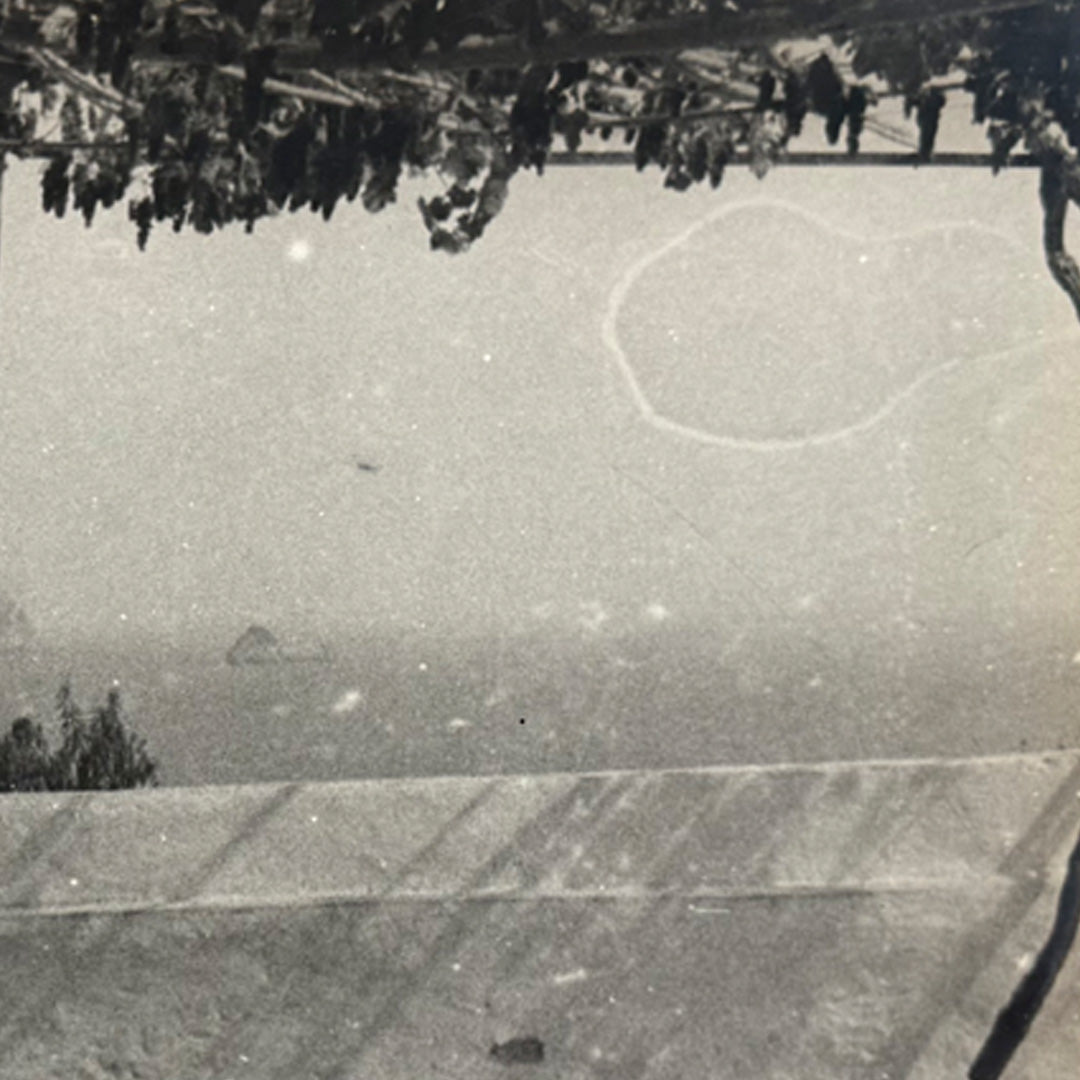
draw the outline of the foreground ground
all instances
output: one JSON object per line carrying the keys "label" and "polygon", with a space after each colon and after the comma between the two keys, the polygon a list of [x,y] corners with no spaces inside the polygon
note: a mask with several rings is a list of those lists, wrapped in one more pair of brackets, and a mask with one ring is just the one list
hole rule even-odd
{"label": "foreground ground", "polygon": [[[276,1080],[498,1076],[507,1066],[490,1048],[515,1037],[542,1040],[544,1060],[513,1070],[560,1078],[960,1078],[1047,931],[1080,807],[1080,754],[1069,752],[953,761],[919,760],[793,766],[168,790],[110,795],[12,796],[0,801],[0,1041],[6,1048],[4,1078],[272,1078]],[[1066,1080],[1080,1051],[1076,960],[1066,969],[1008,1080]]]}

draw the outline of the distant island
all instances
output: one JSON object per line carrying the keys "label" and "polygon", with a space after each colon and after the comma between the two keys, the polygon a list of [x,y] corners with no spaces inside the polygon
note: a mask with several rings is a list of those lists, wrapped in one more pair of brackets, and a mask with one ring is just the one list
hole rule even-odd
{"label": "distant island", "polygon": [[30,620],[23,609],[10,598],[0,593],[0,653],[11,652],[28,648],[34,640],[35,632]]}
{"label": "distant island", "polygon": [[226,653],[226,662],[232,666],[267,665],[289,663],[330,663],[332,656],[324,644],[307,644],[283,643],[270,631],[264,627],[253,624],[246,629]]}

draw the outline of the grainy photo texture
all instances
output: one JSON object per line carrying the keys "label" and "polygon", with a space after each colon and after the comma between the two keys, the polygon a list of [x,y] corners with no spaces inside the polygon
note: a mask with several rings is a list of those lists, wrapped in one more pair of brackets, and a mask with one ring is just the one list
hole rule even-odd
{"label": "grainy photo texture", "polygon": [[1080,1],[1047,0],[0,0],[0,1080],[1073,1080],[1080,1061],[1080,466]]}

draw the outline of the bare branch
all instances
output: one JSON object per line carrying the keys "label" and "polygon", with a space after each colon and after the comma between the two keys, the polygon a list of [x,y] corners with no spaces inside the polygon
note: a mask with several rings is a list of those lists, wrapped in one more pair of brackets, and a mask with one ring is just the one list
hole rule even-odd
{"label": "bare branch", "polygon": [[853,2],[830,5],[823,16],[810,17],[796,4],[766,8],[717,20],[704,16],[686,16],[639,24],[627,30],[601,30],[583,34],[562,34],[527,48],[519,42],[459,48],[447,53],[428,52],[415,59],[416,66],[430,70],[461,70],[500,67],[518,67],[533,63],[557,63],[570,60],[675,54],[707,45],[735,48],[769,45],[790,37],[810,38],[836,31],[880,29],[917,22],[924,24],[966,16],[1035,7],[1034,0],[885,0],[868,8]]}
{"label": "bare branch", "polygon": [[1024,1039],[1059,975],[1080,928],[1080,837],[1067,860],[1065,878],[1060,891],[1055,919],[1050,934],[1030,969],[1024,977],[1007,1006],[999,1013],[992,1030],[968,1073],[969,1080],[999,1080],[1016,1050]]}
{"label": "bare branch", "polygon": [[1044,212],[1043,231],[1043,245],[1047,264],[1054,279],[1069,297],[1080,320],[1080,268],[1065,247],[1064,231],[1069,198],[1065,183],[1063,163],[1059,160],[1048,160],[1043,163],[1040,176],[1040,196]]}
{"label": "bare branch", "polygon": [[139,116],[142,111],[142,104],[99,82],[95,79],[78,71],[50,49],[32,47],[25,50],[26,57],[34,64],[80,95],[92,100],[106,111],[123,116]]}
{"label": "bare branch", "polygon": [[[264,91],[271,94],[289,96],[309,102],[349,108],[366,103],[356,97],[337,90],[335,92],[306,87],[272,78],[266,78],[263,83]],[[245,71],[237,66],[221,66],[216,69],[222,75],[242,82],[246,77]]]}
{"label": "bare branch", "polygon": [[[770,45],[793,38],[810,39],[832,32],[868,30],[915,23],[926,24],[965,16],[984,15],[1039,6],[1035,0],[883,0],[871,6],[847,0],[838,0],[810,16],[797,4],[771,5],[717,19],[697,14],[637,23],[633,27],[618,29],[604,28],[585,33],[561,33],[529,46],[517,38],[499,39],[490,44],[426,51],[412,60],[412,68],[429,72],[522,67],[537,63],[555,64],[565,61],[641,56],[675,55],[708,46],[735,49]],[[344,48],[328,54],[320,41],[274,41],[277,69],[370,70],[387,67],[387,56],[370,57],[360,49]],[[185,38],[178,53],[165,55],[159,31],[141,36],[132,60],[163,66],[185,65],[193,62],[216,63],[218,45],[213,35]],[[0,41],[15,50],[38,44],[36,27],[4,24]]]}
{"label": "bare branch", "polygon": [[379,108],[379,104],[377,100],[342,82],[316,69],[310,69],[306,74],[311,79],[321,84],[329,90],[350,99],[352,104],[365,107]]}
{"label": "bare branch", "polygon": [[[897,167],[924,169],[931,168],[989,168],[995,163],[992,155],[987,153],[953,152],[936,153],[930,162],[923,161],[916,153],[901,153],[860,151],[856,156],[837,151],[789,151],[781,154],[777,161],[777,166],[868,168]],[[549,155],[545,163],[554,166],[633,166],[634,154],[623,151],[609,151],[584,151],[573,153],[556,152]],[[1029,168],[1041,165],[1034,155],[1018,154],[1009,158],[1008,168]],[[750,158],[745,151],[740,151],[730,156],[729,165],[749,164]]]}

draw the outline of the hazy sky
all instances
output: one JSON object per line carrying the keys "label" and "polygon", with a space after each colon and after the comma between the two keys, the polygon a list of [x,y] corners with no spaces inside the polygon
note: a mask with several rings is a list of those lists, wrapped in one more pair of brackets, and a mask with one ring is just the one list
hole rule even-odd
{"label": "hazy sky", "polygon": [[[470,254],[455,258],[429,252],[410,189],[382,216],[343,206],[329,226],[305,212],[207,238],[158,230],[142,255],[121,209],[85,229],[79,219],[49,220],[39,210],[35,166],[12,163],[5,181],[0,287],[0,586],[21,601],[42,634],[228,636],[257,620],[283,633],[332,633],[394,623],[474,631],[545,623],[583,631],[709,618],[738,633],[813,622],[825,635],[1068,609],[1080,585],[1073,543],[1080,514],[1079,335],[1069,305],[1042,268],[1035,174],[936,170],[782,170],[760,182],[734,171],[719,191],[663,192],[659,173],[566,169],[515,179],[507,209]],[[376,475],[357,470],[357,458],[382,466]]]}

